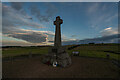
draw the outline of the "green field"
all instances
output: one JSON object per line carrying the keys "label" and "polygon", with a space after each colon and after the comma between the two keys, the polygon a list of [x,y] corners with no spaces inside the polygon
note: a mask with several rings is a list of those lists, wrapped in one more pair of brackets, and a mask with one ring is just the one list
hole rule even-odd
{"label": "green field", "polygon": [[48,51],[49,47],[24,47],[20,48],[22,47],[19,47],[15,48],[6,48],[2,49],[2,57],[10,57],[22,55],[28,55],[29,53],[36,54],[44,54],[48,53]]}
{"label": "green field", "polygon": [[[108,54],[110,54],[110,59],[114,59],[119,60],[120,55],[118,50],[118,46],[120,45],[116,44],[84,44],[82,45],[81,45],[70,50],[67,50],[68,53],[71,54],[73,50],[74,51],[78,51],[80,52],[79,56],[95,57],[102,58],[106,58],[106,54],[110,53]],[[49,47],[16,47],[16,48],[14,47],[12,48],[3,48],[2,51],[2,56],[5,57],[9,57],[23,55],[28,55],[29,53],[36,54],[44,54],[48,53],[48,51]],[[73,46],[75,45],[67,45],[69,46],[65,46],[68,48]],[[110,51],[115,52],[113,53],[109,52]],[[107,52],[104,51],[109,51]]]}

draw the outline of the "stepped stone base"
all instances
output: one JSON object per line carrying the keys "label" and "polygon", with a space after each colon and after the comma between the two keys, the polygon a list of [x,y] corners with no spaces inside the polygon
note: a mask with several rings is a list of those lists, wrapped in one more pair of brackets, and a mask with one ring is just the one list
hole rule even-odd
{"label": "stepped stone base", "polygon": [[72,61],[71,63],[71,59],[69,55],[68,56],[68,52],[67,54],[64,47],[61,47],[56,49],[55,47],[51,47],[53,48],[49,49],[49,53],[45,55],[44,55],[43,59],[43,63],[45,63],[50,62],[48,63],[53,64],[54,60],[55,61],[57,62],[59,66],[63,67],[67,67],[67,66],[71,65]]}

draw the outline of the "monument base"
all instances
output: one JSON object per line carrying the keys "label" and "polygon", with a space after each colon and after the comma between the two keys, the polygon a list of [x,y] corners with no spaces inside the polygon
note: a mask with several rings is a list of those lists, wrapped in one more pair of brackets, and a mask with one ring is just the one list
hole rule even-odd
{"label": "monument base", "polygon": [[67,52],[65,51],[65,47],[55,48],[57,47],[51,47],[53,48],[49,49],[49,53],[45,55],[43,59],[43,63],[44,63],[48,64],[46,63],[54,64],[52,63],[57,62],[58,66],[65,67],[69,66],[70,64],[71,66],[71,59]]}

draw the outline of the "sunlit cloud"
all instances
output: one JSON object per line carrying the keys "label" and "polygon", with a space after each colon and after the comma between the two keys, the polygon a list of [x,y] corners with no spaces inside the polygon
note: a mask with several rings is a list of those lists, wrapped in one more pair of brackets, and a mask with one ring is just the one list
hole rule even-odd
{"label": "sunlit cloud", "polygon": [[107,28],[103,30],[111,30],[113,28],[111,27]]}
{"label": "sunlit cloud", "polygon": [[108,28],[103,29],[105,30],[100,31],[101,35],[103,36],[107,36],[111,35],[118,34],[118,29],[116,28],[113,29],[112,27],[108,27]]}

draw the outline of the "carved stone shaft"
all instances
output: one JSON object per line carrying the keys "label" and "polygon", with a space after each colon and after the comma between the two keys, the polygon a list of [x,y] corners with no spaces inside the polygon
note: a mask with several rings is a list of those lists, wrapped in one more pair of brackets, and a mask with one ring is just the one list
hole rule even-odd
{"label": "carved stone shaft", "polygon": [[56,21],[54,21],[54,25],[56,25],[55,36],[54,46],[57,48],[61,47],[61,30],[60,25],[64,22],[62,21],[64,20],[60,19],[59,15],[57,18],[56,16]]}

